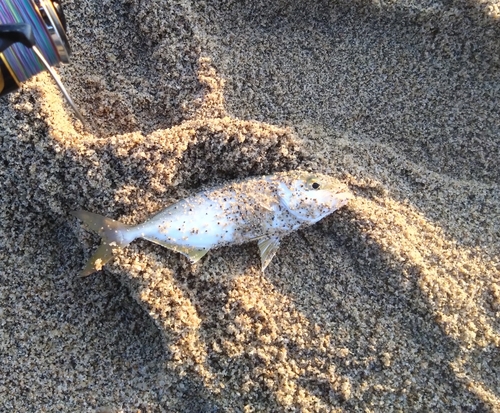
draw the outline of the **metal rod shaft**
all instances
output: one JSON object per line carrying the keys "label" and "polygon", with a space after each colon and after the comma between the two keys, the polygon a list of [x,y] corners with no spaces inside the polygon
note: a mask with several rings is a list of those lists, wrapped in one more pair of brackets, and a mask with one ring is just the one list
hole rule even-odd
{"label": "metal rod shaft", "polygon": [[32,49],[38,57],[43,64],[54,80],[69,104],[72,108],[76,116],[80,121],[84,125],[85,125],[83,117],[67,91],[64,86],[59,77],[55,71],[48,63],[40,51],[36,46],[33,46]]}

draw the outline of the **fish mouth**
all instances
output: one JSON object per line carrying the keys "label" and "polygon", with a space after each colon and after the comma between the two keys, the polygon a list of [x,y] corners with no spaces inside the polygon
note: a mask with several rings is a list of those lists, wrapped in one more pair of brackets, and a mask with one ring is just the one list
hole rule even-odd
{"label": "fish mouth", "polygon": [[347,200],[353,199],[354,197],[354,195],[350,192],[339,192],[341,193],[336,193],[335,196],[336,197]]}
{"label": "fish mouth", "polygon": [[354,196],[347,186],[345,184],[333,183],[334,182],[330,183],[323,184],[320,190],[329,191],[332,195],[348,199],[350,199],[354,198]]}
{"label": "fish mouth", "polygon": [[336,207],[339,208],[347,204],[348,201],[354,198],[354,195],[350,192],[340,192],[342,193],[338,193],[334,194],[334,198],[336,199]]}

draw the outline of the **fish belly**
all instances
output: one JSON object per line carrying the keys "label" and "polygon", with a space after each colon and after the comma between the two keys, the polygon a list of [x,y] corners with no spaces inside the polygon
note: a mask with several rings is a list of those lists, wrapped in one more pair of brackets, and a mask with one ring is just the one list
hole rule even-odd
{"label": "fish belly", "polygon": [[216,246],[229,244],[233,243],[238,226],[241,220],[233,212],[228,210],[231,201],[217,202],[205,196],[191,197],[172,205],[144,223],[136,227],[137,235],[142,238],[161,243],[208,250]]}
{"label": "fish belly", "polygon": [[274,198],[259,187],[250,191],[220,190],[202,193],[180,201],[170,206],[153,217],[149,220],[135,228],[137,236],[168,246],[176,246],[206,250],[223,245],[240,244],[250,241],[272,236],[282,236],[298,228],[301,224],[284,210]]}

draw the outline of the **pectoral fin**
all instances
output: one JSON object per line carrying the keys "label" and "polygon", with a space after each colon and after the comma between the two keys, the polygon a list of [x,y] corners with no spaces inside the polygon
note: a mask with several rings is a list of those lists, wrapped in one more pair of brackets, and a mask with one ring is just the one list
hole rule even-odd
{"label": "pectoral fin", "polygon": [[283,207],[291,214],[295,217],[302,220],[305,219],[301,216],[299,204],[300,199],[296,196],[294,196],[293,192],[288,188],[286,184],[280,183],[277,188],[278,196],[279,201],[282,207]]}
{"label": "pectoral fin", "polygon": [[269,264],[276,253],[279,246],[280,240],[278,237],[266,237],[258,241],[258,244],[260,252],[262,267],[263,272]]}
{"label": "pectoral fin", "polygon": [[299,195],[295,194],[288,188],[286,184],[280,183],[277,188],[278,198],[280,205],[286,209],[289,213],[297,219],[306,222],[310,222],[309,209],[304,207],[301,203],[301,198]]}
{"label": "pectoral fin", "polygon": [[261,200],[258,204],[261,208],[269,212],[273,212],[273,210],[272,205],[270,201],[265,202]]}
{"label": "pectoral fin", "polygon": [[292,194],[289,188],[284,183],[280,183],[277,187],[277,191],[278,197],[280,204],[286,209],[291,211],[292,207],[287,200],[291,199]]}

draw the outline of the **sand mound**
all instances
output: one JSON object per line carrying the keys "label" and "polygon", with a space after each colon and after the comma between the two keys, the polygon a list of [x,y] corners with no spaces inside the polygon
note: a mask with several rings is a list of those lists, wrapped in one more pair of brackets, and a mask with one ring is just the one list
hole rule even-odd
{"label": "sand mound", "polygon": [[[499,122],[500,48],[499,4],[495,1],[419,2],[260,2],[112,1],[102,2],[64,2],[74,54],[71,64],[59,69],[65,84],[88,121],[84,128],[75,121],[49,77],[43,73],[1,102],[0,155],[0,410],[17,411],[183,412],[248,411],[500,411],[500,267]],[[287,237],[263,276],[255,244],[212,250],[198,265],[190,266],[184,257],[143,240],[132,243],[99,273],[84,279],[75,277],[99,241],[68,213],[81,207],[131,224],[202,188],[233,179],[299,168],[330,174],[346,182],[357,196],[349,205],[314,226]]]}

